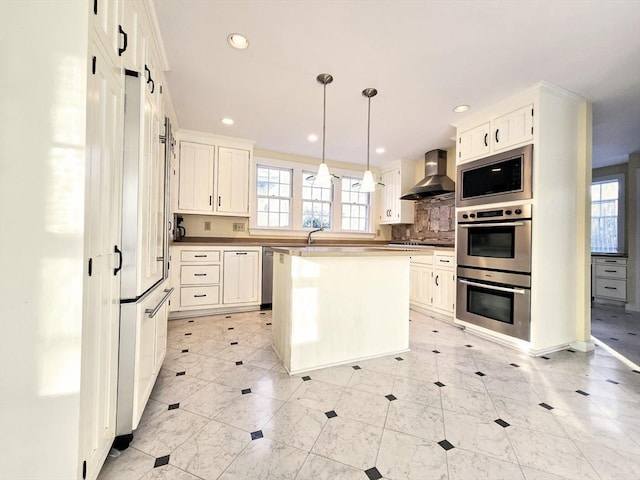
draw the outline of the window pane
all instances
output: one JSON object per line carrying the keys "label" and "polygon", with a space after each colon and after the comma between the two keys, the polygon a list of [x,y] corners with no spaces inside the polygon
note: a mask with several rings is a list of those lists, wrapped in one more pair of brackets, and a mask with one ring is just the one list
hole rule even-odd
{"label": "window pane", "polygon": [[257,217],[257,222],[258,226],[264,226],[262,227],[268,226],[268,214],[265,212],[258,212]]}
{"label": "window pane", "polygon": [[288,200],[281,200],[280,203],[280,211],[284,213],[288,213],[289,211],[289,207],[290,201]]}
{"label": "window pane", "polygon": [[291,191],[290,185],[280,185],[279,192],[279,196],[282,197],[290,197],[290,189]]}
{"label": "window pane", "polygon": [[591,187],[591,193],[592,201],[596,201],[601,199],[601,192],[600,185],[598,184],[593,184]]}
{"label": "window pane", "polygon": [[260,195],[267,195],[268,193],[268,185],[266,182],[258,181],[257,188],[257,194]]}
{"label": "window pane", "polygon": [[303,186],[302,191],[302,198],[305,199],[310,199],[311,195],[311,188],[307,186]]}
{"label": "window pane", "polygon": [[288,213],[281,213],[280,216],[280,222],[279,226],[282,227],[288,227],[289,225],[289,217]]}
{"label": "window pane", "polygon": [[280,170],[274,169],[270,169],[269,172],[269,181],[273,183],[279,183],[280,175]]}
{"label": "window pane", "polygon": [[286,184],[290,184],[291,182],[291,172],[287,170],[284,170],[280,171],[280,183]]}
{"label": "window pane", "polygon": [[257,208],[259,212],[269,211],[268,210],[268,199],[264,198],[259,198],[258,201],[258,206]]}
{"label": "window pane", "polygon": [[268,179],[268,171],[267,169],[262,167],[258,167],[257,172],[257,180],[263,182],[267,181]]}
{"label": "window pane", "polygon": [[602,194],[602,199],[605,200],[618,199],[618,181],[614,182],[605,183],[601,184]]}

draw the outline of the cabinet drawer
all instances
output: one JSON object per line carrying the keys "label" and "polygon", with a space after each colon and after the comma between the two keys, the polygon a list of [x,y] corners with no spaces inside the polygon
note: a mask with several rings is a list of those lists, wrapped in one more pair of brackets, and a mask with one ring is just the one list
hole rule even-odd
{"label": "cabinet drawer", "polygon": [[432,254],[428,255],[419,255],[411,256],[410,261],[411,264],[420,265],[431,265],[433,264],[433,260],[434,258]]}
{"label": "cabinet drawer", "polygon": [[216,284],[220,282],[220,265],[182,265],[180,271],[180,285],[186,285]]}
{"label": "cabinet drawer", "polygon": [[220,289],[219,285],[213,285],[211,286],[203,286],[181,287],[180,292],[180,302],[182,307],[194,306],[215,305],[220,304]]}
{"label": "cabinet drawer", "polygon": [[454,255],[436,254],[434,256],[434,264],[435,266],[446,267],[454,268],[455,264]]}
{"label": "cabinet drawer", "polygon": [[596,258],[594,262],[598,265],[626,265],[627,263],[626,259],[624,258]]}
{"label": "cabinet drawer", "polygon": [[181,262],[219,262],[221,257],[220,250],[185,250],[181,252]]}
{"label": "cabinet drawer", "polygon": [[595,269],[595,273],[597,277],[602,277],[622,279],[626,279],[626,266],[622,265],[610,265],[596,264]]}
{"label": "cabinet drawer", "polygon": [[606,279],[597,279],[596,283],[595,294],[596,297],[605,297],[622,300],[626,300],[626,281],[622,280]]}

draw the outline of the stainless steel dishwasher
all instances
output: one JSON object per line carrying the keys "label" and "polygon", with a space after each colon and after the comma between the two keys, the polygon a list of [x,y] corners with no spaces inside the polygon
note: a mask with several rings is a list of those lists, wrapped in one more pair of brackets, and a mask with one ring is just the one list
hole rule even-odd
{"label": "stainless steel dishwasher", "polygon": [[271,309],[272,305],[273,279],[273,250],[269,247],[263,247],[262,254],[262,286],[261,305],[261,309]]}

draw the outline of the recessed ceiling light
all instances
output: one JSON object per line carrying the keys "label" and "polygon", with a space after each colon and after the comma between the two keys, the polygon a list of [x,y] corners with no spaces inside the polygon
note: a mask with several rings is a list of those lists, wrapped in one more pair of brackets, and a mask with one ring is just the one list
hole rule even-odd
{"label": "recessed ceiling light", "polygon": [[316,142],[318,139],[317,135],[313,134],[311,134],[308,136],[308,140],[311,142]]}
{"label": "recessed ceiling light", "polygon": [[234,120],[230,118],[226,117],[221,119],[221,122],[226,125],[232,125],[234,124]]}
{"label": "recessed ceiling light", "polygon": [[246,49],[249,45],[248,39],[243,35],[239,33],[232,33],[228,35],[227,40],[230,46],[237,49]]}
{"label": "recessed ceiling light", "polygon": [[385,148],[383,147],[379,147],[375,149],[376,153],[381,154],[385,152]]}
{"label": "recessed ceiling light", "polygon": [[468,105],[458,105],[452,110],[456,113],[462,113],[467,111],[471,107]]}

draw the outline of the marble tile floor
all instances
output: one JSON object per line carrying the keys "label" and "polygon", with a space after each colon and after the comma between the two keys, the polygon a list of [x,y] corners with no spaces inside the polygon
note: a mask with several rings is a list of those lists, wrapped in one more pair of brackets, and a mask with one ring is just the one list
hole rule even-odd
{"label": "marble tile floor", "polygon": [[637,366],[640,366],[640,312],[635,312],[627,311],[622,307],[610,306],[599,304],[593,304],[591,311],[591,321],[592,335],[597,339],[625,357]]}
{"label": "marble tile floor", "polygon": [[371,479],[508,480],[640,480],[640,372],[633,371],[598,347],[588,354],[567,350],[535,359],[468,333],[450,324],[412,312],[410,328],[411,352],[288,376],[271,348],[271,312],[247,313],[170,321],[167,357],[131,446],[117,457],[107,459],[98,480],[240,480],[261,479],[332,480]]}

